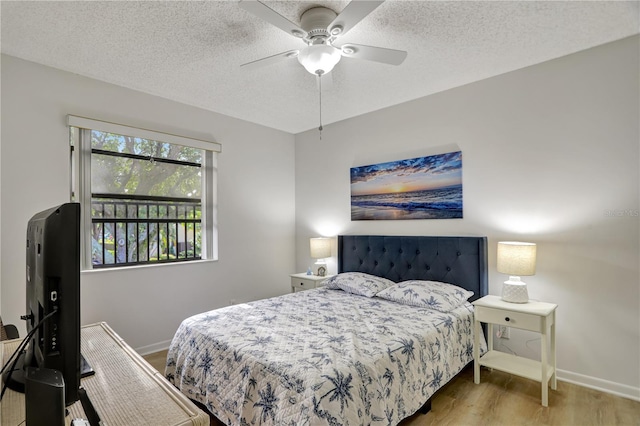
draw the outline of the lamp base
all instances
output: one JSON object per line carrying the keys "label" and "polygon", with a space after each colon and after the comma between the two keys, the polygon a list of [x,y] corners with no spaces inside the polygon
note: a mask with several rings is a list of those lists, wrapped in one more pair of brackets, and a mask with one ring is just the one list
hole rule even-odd
{"label": "lamp base", "polygon": [[526,283],[520,281],[520,277],[510,277],[509,280],[504,282],[502,292],[502,300],[512,303],[526,303],[529,301],[527,288]]}

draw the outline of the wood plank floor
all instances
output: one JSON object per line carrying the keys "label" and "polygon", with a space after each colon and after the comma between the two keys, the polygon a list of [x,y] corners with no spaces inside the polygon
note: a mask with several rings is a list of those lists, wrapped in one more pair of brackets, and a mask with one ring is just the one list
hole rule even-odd
{"label": "wood plank floor", "polygon": [[[549,407],[542,407],[540,403],[540,383],[497,371],[481,370],[481,384],[477,385],[473,384],[473,368],[467,368],[449,383],[433,398],[431,411],[425,415],[417,414],[403,421],[401,426],[454,425],[533,425],[547,425],[570,426],[596,425],[609,426],[620,425],[640,426],[640,402],[635,401],[563,382],[558,381],[558,390],[549,390]],[[167,351],[162,351],[143,357],[159,371],[163,373]],[[211,426],[223,425],[219,421],[212,420]]]}

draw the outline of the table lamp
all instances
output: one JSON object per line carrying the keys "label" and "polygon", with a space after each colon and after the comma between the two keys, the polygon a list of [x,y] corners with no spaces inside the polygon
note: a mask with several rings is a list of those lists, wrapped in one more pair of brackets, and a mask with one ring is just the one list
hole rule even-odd
{"label": "table lamp", "polygon": [[318,276],[325,276],[327,271],[326,267],[326,263],[324,259],[331,256],[331,238],[323,238],[310,238],[310,251],[311,257],[317,259],[315,263],[317,271],[316,271]]}
{"label": "table lamp", "polygon": [[520,276],[530,276],[535,274],[536,260],[536,244],[524,242],[499,242],[497,252],[497,271],[511,276],[504,282],[502,292],[502,300],[513,303],[527,303],[529,299],[526,283],[520,280]]}

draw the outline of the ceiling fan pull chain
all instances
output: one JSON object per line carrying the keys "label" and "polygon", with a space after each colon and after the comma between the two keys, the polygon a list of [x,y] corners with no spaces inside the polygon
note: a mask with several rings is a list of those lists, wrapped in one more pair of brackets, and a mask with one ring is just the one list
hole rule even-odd
{"label": "ceiling fan pull chain", "polygon": [[320,135],[320,140],[322,140],[322,132],[323,128],[322,123],[322,72],[318,71],[319,87],[319,128],[318,128]]}

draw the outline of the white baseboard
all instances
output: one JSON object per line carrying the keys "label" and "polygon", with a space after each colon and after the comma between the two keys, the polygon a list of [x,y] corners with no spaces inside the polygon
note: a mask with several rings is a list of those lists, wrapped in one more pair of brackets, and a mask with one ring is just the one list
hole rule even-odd
{"label": "white baseboard", "polygon": [[557,369],[557,379],[566,382],[589,388],[614,395],[623,397],[637,401],[640,401],[640,388],[630,386],[584,375],[564,370]]}
{"label": "white baseboard", "polygon": [[135,348],[135,351],[142,356],[168,349],[172,340],[165,340],[167,341],[160,342],[153,344],[137,348]]}

